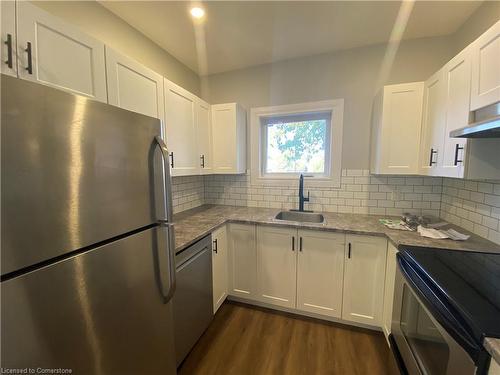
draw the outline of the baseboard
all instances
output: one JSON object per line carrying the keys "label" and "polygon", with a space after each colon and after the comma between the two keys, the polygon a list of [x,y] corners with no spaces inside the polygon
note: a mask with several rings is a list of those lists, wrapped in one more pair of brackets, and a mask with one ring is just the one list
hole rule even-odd
{"label": "baseboard", "polygon": [[342,325],[359,328],[366,329],[373,331],[383,332],[381,327],[373,326],[361,323],[349,321],[341,319],[308,312],[295,309],[278,306],[250,299],[234,296],[228,295],[227,300],[241,303],[249,305],[261,307],[266,309],[273,310],[301,317],[306,317],[324,321],[336,323]]}

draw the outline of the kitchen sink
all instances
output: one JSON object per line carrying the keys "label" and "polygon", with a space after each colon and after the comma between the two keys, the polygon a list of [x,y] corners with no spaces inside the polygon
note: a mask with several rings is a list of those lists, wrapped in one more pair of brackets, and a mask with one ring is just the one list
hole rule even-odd
{"label": "kitchen sink", "polygon": [[318,213],[307,212],[293,211],[280,211],[275,217],[276,220],[286,221],[303,222],[321,224],[325,224],[325,219],[323,215]]}

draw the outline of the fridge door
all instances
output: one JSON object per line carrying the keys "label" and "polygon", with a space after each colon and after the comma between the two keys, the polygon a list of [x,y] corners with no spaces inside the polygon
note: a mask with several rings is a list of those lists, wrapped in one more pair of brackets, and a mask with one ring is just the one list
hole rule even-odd
{"label": "fridge door", "polygon": [[163,279],[169,277],[164,270],[160,270],[160,265],[168,264],[168,227],[154,227],[32,272],[2,282],[2,295],[1,346],[2,368],[71,368],[73,374],[134,374],[155,374],[172,375],[176,373],[172,308],[172,302],[164,299]]}
{"label": "fridge door", "polygon": [[2,216],[1,267],[2,275],[109,239],[149,225],[160,219],[167,219],[165,189],[168,185],[163,161],[156,137],[161,135],[161,124],[160,120],[125,110],[45,86],[2,75],[1,130],[1,212]]}

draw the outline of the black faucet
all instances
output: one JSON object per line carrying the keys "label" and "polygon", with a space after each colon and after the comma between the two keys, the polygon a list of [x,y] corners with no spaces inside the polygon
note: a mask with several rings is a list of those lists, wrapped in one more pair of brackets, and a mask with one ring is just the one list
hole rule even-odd
{"label": "black faucet", "polygon": [[299,209],[298,211],[302,212],[306,211],[304,209],[304,202],[309,202],[310,198],[309,197],[309,190],[306,198],[304,195],[304,175],[302,174],[300,174],[299,181]]}

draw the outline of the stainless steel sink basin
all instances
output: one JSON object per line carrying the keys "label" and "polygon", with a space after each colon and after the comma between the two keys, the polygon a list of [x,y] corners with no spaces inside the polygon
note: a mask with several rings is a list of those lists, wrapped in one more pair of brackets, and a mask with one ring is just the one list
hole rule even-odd
{"label": "stainless steel sink basin", "polygon": [[318,213],[305,212],[293,211],[280,211],[275,217],[276,220],[288,221],[303,222],[321,224],[325,223],[325,219],[323,215]]}

